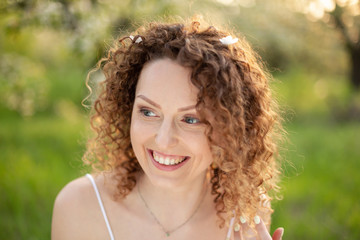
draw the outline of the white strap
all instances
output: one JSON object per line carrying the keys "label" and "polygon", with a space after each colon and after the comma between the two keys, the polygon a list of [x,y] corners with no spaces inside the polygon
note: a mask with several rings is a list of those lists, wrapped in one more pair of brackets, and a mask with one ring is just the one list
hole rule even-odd
{"label": "white strap", "polygon": [[235,221],[235,216],[231,218],[229,228],[227,234],[226,240],[230,240],[231,236],[231,233],[233,229],[234,219]]}
{"label": "white strap", "polygon": [[111,240],[114,240],[114,237],[108,220],[103,204],[97,187],[93,177],[89,174],[86,174],[86,178],[87,176],[89,180],[90,180],[92,184],[98,200],[103,216],[109,233],[110,237]]}

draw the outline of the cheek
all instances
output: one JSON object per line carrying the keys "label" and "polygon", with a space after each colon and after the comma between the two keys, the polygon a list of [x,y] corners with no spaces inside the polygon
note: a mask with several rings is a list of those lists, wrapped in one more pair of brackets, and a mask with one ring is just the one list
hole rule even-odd
{"label": "cheek", "polygon": [[144,146],[146,145],[147,139],[149,139],[148,128],[144,127],[144,126],[139,119],[135,119],[133,117],[131,122],[130,129],[130,137],[132,148],[139,163],[141,164],[146,154]]}
{"label": "cheek", "polygon": [[142,126],[140,121],[134,116],[134,112],[131,120],[130,131],[130,136],[132,145],[135,151],[138,147],[138,145],[142,142],[141,133],[143,127]]}
{"label": "cheek", "polygon": [[132,119],[130,127],[130,133],[131,141],[133,145],[133,148],[136,148],[139,143],[143,144],[144,143],[153,135],[154,130],[152,126],[143,122],[141,119],[133,118]]}
{"label": "cheek", "polygon": [[192,137],[192,141],[188,141],[192,143],[191,146],[193,152],[201,158],[201,164],[208,165],[212,162],[213,158],[212,159],[212,154],[210,148],[207,138],[205,135],[206,134],[200,134],[196,136],[194,136]]}
{"label": "cheek", "polygon": [[206,140],[206,145],[204,147],[204,151],[203,149],[204,155],[204,159],[203,159],[206,164],[209,165],[213,162],[213,158],[210,147],[207,141]]}
{"label": "cheek", "polygon": [[141,141],[141,135],[143,134],[140,134],[142,130],[142,126],[139,122],[138,120],[134,119],[131,122],[130,131],[131,141],[133,145],[133,147],[137,147],[136,146],[139,141]]}

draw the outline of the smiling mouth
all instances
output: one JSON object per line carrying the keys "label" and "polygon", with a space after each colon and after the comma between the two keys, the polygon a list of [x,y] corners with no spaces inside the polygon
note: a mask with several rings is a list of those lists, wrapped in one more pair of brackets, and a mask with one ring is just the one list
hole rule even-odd
{"label": "smiling mouth", "polygon": [[149,149],[149,151],[155,161],[160,164],[169,166],[176,165],[180,164],[181,163],[189,158],[188,156],[167,155],[166,155]]}

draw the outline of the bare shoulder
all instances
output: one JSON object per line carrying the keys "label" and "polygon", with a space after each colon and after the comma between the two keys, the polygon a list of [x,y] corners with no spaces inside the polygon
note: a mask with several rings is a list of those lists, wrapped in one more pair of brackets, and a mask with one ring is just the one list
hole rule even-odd
{"label": "bare shoulder", "polygon": [[[59,205],[60,206],[64,204],[68,204],[71,206],[75,203],[79,201],[83,202],[86,199],[82,199],[85,197],[84,194],[88,195],[91,193],[92,187],[90,182],[85,176],[74,180],[70,182],[61,190],[57,196],[55,201],[55,205]],[[70,202],[73,204],[69,204]]]}
{"label": "bare shoulder", "polygon": [[75,239],[92,239],[96,234],[97,228],[95,223],[101,215],[94,190],[91,183],[87,177],[81,177],[70,182],[63,188],[57,196],[54,205],[52,221],[52,240]]}

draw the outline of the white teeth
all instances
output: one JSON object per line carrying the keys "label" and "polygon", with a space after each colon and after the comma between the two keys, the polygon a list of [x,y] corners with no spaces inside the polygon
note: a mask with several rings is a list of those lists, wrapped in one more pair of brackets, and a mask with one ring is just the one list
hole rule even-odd
{"label": "white teeth", "polygon": [[174,165],[179,163],[186,159],[185,157],[183,158],[179,157],[173,158],[165,157],[165,158],[161,156],[157,155],[153,150],[153,156],[154,160],[160,163],[160,164],[169,165]]}

